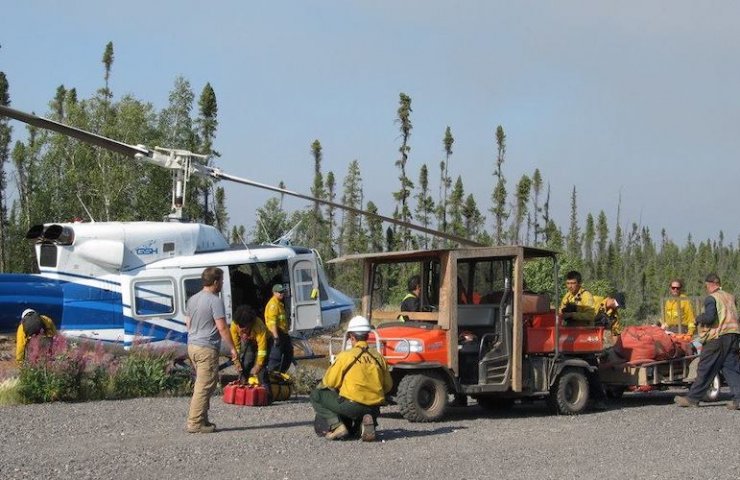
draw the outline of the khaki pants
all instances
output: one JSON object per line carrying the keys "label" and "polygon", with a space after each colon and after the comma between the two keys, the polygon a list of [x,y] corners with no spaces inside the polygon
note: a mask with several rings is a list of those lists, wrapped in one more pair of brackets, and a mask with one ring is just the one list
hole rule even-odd
{"label": "khaki pants", "polygon": [[217,385],[218,375],[218,366],[219,352],[213,348],[192,345],[188,345],[188,355],[192,365],[195,370],[196,376],[192,398],[190,404],[187,426],[190,428],[196,428],[205,424],[208,420],[208,412],[210,404],[210,398]]}

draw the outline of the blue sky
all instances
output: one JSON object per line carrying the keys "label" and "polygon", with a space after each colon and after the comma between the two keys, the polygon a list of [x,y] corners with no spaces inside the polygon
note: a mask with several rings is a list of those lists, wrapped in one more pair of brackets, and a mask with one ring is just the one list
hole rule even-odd
{"label": "blue sky", "polygon": [[[490,199],[496,150],[494,131],[502,124],[509,139],[504,173],[511,193],[518,178],[539,168],[551,188],[552,215],[563,228],[567,228],[571,189],[576,186],[581,224],[588,212],[606,211],[612,230],[621,191],[623,228],[633,221],[650,227],[656,240],[664,226],[669,237],[682,244],[690,231],[696,239],[716,238],[721,229],[729,241],[736,242],[740,231],[736,213],[739,193],[740,59],[740,3],[727,1],[601,2],[585,1],[529,2],[408,0],[239,2],[151,1],[104,2],[6,1],[0,16],[0,68],[9,78],[13,107],[44,114],[58,84],[77,88],[81,96],[87,97],[102,85],[102,53],[109,40],[116,50],[110,86],[117,97],[129,93],[163,108],[177,75],[188,79],[197,95],[208,81],[215,89],[219,106],[218,165],[231,174],[273,184],[284,181],[290,189],[308,193],[312,177],[311,142],[319,138],[324,149],[323,171],[333,171],[341,183],[350,160],[360,161],[366,197],[388,214],[393,210],[391,192],[397,189],[399,132],[395,121],[399,91],[412,97],[412,132],[408,171],[414,181],[423,163],[428,165],[436,192],[444,129],[449,125],[455,137],[451,171],[462,176],[466,192],[473,193],[491,228]],[[271,197],[269,193],[227,183],[226,190],[232,223],[254,226],[254,210]],[[297,200],[285,203],[289,209],[303,205]]]}

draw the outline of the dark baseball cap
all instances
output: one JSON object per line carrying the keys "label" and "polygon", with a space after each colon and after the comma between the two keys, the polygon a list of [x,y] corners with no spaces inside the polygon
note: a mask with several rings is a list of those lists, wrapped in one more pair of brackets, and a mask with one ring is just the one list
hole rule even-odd
{"label": "dark baseball cap", "polygon": [[715,273],[711,273],[706,276],[705,281],[707,283],[713,283],[720,284],[720,277]]}

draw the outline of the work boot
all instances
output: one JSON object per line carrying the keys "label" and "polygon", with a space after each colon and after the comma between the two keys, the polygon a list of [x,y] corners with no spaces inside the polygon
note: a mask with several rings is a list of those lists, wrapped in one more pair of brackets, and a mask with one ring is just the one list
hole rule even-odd
{"label": "work boot", "polygon": [[674,398],[674,402],[680,407],[698,407],[699,405],[699,401],[693,400],[685,396],[675,396]]}
{"label": "work boot", "polygon": [[376,434],[374,420],[370,414],[365,414],[362,419],[361,432],[361,440],[367,442],[371,442],[376,440]]}
{"label": "work boot", "polygon": [[733,401],[729,401],[726,405],[726,408],[729,410],[740,410],[740,403],[736,402],[738,401],[731,400]]}
{"label": "work boot", "polygon": [[348,436],[349,432],[346,426],[342,422],[337,427],[330,431],[325,435],[325,438],[331,440],[339,440],[344,438]]}
{"label": "work boot", "polygon": [[213,433],[216,429],[215,424],[201,424],[203,425],[189,426],[187,428],[187,433]]}

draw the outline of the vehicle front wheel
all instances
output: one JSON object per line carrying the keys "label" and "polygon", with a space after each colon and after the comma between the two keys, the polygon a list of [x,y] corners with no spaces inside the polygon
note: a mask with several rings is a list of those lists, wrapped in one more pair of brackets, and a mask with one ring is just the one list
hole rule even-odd
{"label": "vehicle front wheel", "polygon": [[412,422],[432,422],[441,419],[446,410],[448,402],[447,388],[444,381],[438,376],[432,373],[417,373],[404,376],[399,383],[396,399],[403,417]]}
{"label": "vehicle front wheel", "polygon": [[570,368],[563,370],[550,390],[550,394],[548,398],[548,403],[551,409],[560,414],[567,415],[575,415],[583,412],[588,404],[589,396],[589,384],[583,370]]}

